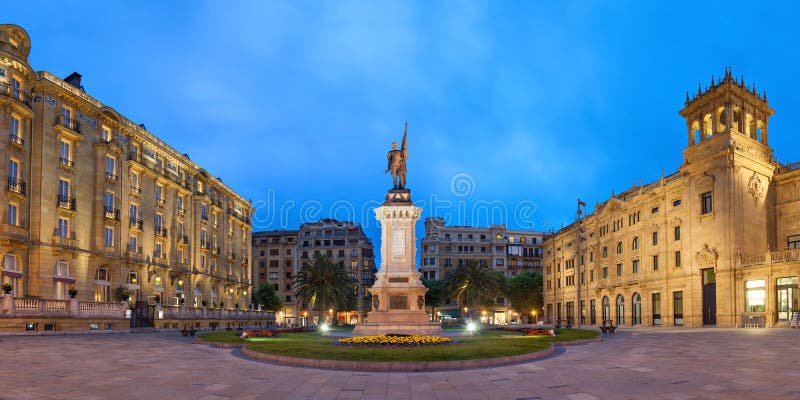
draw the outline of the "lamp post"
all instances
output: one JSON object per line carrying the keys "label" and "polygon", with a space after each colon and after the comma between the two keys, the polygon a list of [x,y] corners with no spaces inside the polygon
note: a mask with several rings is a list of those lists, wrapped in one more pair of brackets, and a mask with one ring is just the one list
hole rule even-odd
{"label": "lamp post", "polygon": [[577,231],[576,262],[576,280],[578,316],[577,327],[581,330],[583,314],[582,316],[583,309],[581,301],[581,266],[582,262],[581,255],[581,241],[584,237],[585,229],[582,224],[582,216],[583,212],[582,207],[586,208],[586,203],[582,201],[578,197],[577,206],[577,217],[578,227]]}

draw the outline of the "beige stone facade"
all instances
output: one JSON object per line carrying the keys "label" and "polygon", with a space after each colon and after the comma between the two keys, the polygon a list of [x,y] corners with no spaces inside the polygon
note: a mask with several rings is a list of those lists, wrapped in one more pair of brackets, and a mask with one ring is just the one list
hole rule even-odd
{"label": "beige stone facade", "polygon": [[[430,217],[425,220],[425,235],[421,241],[420,267],[423,279],[444,279],[447,272],[451,269],[472,260],[510,277],[524,271],[542,272],[542,243],[547,233],[523,230],[509,230],[503,225],[494,225],[490,227],[454,226],[447,226],[442,218]],[[494,320],[499,323],[506,323],[514,319],[503,298],[499,298],[496,302]],[[440,312],[445,320],[460,318],[460,311],[455,301],[447,298],[442,305]]]}
{"label": "beige stone facade", "polygon": [[44,71],[34,71],[27,60],[31,45],[26,31],[14,25],[0,25],[0,133],[0,153],[4,159],[0,168],[8,184],[0,187],[0,199],[3,209],[0,233],[0,251],[3,255],[2,282],[12,284],[12,297],[60,301],[68,301],[70,287],[76,288],[79,302],[104,304],[120,303],[122,291],[127,290],[129,302],[154,303],[157,298],[164,307],[216,307],[246,309],[250,303],[251,204],[215,177],[145,129],[87,94],[81,84],[81,75],[73,74],[64,80]]}
{"label": "beige stone facade", "polygon": [[[758,93],[727,70],[723,78],[691,98],[687,95],[685,107],[680,113],[686,120],[688,147],[683,151],[684,161],[677,172],[646,185],[633,187],[601,203],[584,219],[562,229],[544,244],[545,299],[545,318],[550,321],[566,320],[574,323],[580,313],[584,322],[593,324],[612,319],[614,325],[673,326],[693,327],[711,325],[723,327],[787,325],[792,311],[797,310],[797,280],[800,273],[800,175],[798,164],[782,165],[776,162],[768,141],[768,121],[774,112],[768,105],[766,95]],[[577,288],[580,280],[582,306],[578,307]],[[579,228],[584,231],[577,252]]]}

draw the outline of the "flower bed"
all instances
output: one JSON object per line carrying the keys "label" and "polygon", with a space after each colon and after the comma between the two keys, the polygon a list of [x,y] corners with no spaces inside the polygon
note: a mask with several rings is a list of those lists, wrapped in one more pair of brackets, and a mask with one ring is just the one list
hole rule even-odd
{"label": "flower bed", "polygon": [[549,336],[554,337],[557,333],[557,331],[550,329],[543,329],[523,327],[497,327],[496,330],[505,331],[517,332],[521,332],[525,336]]}
{"label": "flower bed", "polygon": [[263,330],[247,330],[243,331],[240,337],[242,339],[246,339],[250,337],[259,337],[272,338],[277,337],[279,333],[292,333],[303,332],[307,330],[303,327],[296,327],[294,328],[282,328]]}
{"label": "flower bed", "polygon": [[437,336],[424,336],[420,335],[400,336],[374,335],[376,336],[363,336],[339,339],[334,345],[365,346],[383,346],[410,347],[430,345],[451,344],[456,342],[450,338]]}

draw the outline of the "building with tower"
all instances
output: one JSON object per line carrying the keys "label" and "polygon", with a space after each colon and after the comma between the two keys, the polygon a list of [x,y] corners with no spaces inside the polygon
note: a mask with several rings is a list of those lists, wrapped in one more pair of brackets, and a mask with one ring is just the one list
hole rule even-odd
{"label": "building with tower", "polygon": [[[545,317],[548,321],[576,322],[579,314],[585,323],[598,324],[607,321],[624,326],[776,326],[787,325],[798,304],[797,283],[800,265],[800,163],[783,165],[776,162],[769,144],[769,120],[774,112],[768,103],[766,93],[759,93],[727,69],[722,79],[690,97],[687,92],[685,107],[679,112],[686,120],[687,146],[683,152],[683,162],[678,171],[646,185],[632,187],[601,203],[585,218],[560,230],[544,243]],[[577,304],[577,281],[581,283],[581,305]],[[579,253],[577,247],[579,230],[583,230]]]}

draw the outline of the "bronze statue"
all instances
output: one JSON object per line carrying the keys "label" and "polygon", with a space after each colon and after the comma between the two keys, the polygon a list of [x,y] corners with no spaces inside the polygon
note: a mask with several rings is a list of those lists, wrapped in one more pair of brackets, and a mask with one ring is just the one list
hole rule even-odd
{"label": "bronze statue", "polygon": [[397,149],[397,142],[392,142],[392,150],[388,152],[387,158],[388,160],[388,166],[385,172],[390,172],[393,178],[393,189],[405,189],[406,181],[406,169],[407,151],[406,142],[408,122],[406,122],[404,135],[402,141],[402,145],[400,150]]}

